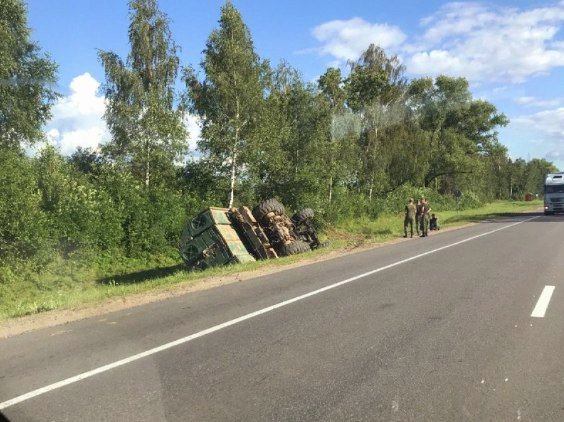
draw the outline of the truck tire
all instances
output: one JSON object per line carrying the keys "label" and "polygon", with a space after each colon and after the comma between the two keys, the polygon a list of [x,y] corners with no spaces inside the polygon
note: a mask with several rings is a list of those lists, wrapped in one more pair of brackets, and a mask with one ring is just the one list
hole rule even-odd
{"label": "truck tire", "polygon": [[311,251],[309,244],[301,240],[296,240],[294,242],[282,245],[280,252],[282,256],[287,256],[294,255],[306,252]]}
{"label": "truck tire", "polygon": [[313,209],[309,208],[305,208],[298,212],[293,215],[292,220],[296,226],[314,217],[314,213]]}
{"label": "truck tire", "polygon": [[278,215],[282,215],[285,213],[285,209],[283,205],[279,201],[274,198],[271,198],[260,203],[253,211],[254,216],[257,220],[261,220],[268,214],[272,212]]}

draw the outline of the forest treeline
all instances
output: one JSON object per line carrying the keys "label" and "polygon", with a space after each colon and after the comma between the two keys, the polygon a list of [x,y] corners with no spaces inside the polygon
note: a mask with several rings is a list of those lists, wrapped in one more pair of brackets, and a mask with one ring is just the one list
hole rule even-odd
{"label": "forest treeline", "polygon": [[[57,66],[31,38],[25,3],[20,0],[0,0],[0,79],[0,279],[7,280],[15,267],[24,262],[39,271],[55,256],[76,257],[84,251],[96,251],[115,258],[175,254],[184,221],[207,206],[252,205],[265,198],[278,197],[290,210],[306,206],[316,209],[319,224],[331,224],[341,220],[400,211],[408,196],[426,195],[438,209],[456,207],[455,192],[461,191],[460,206],[471,207],[497,199],[522,198],[525,192],[541,193],[543,174],[556,169],[544,159],[510,160],[506,147],[498,141],[496,129],[508,124],[508,118],[489,102],[472,97],[467,79],[447,76],[409,79],[401,61],[376,45],[369,45],[359,59],[348,64],[346,72],[329,67],[314,84],[303,80],[299,70],[285,62],[275,65],[257,55],[249,29],[230,0],[221,8],[218,26],[209,35],[199,66],[181,66],[179,47],[171,34],[168,17],[159,10],[156,0],[130,0],[129,40],[131,49],[126,58],[105,49],[97,53],[107,76],[102,89],[108,106],[104,114],[112,139],[97,150],[79,149],[67,158],[51,145],[43,145],[43,126],[51,118],[50,109],[60,96],[54,90]],[[202,128],[197,151],[188,151],[187,115],[197,116]]]}

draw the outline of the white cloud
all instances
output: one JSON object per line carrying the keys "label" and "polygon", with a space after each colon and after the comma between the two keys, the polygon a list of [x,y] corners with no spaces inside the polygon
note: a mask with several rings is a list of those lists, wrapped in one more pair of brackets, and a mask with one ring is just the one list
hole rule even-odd
{"label": "white cloud", "polygon": [[536,100],[536,98],[531,96],[523,96],[515,99],[515,103],[523,105],[528,105],[533,104]]}
{"label": "white cloud", "polygon": [[52,109],[53,117],[46,127],[46,134],[49,141],[59,146],[63,154],[71,154],[79,147],[97,148],[102,143],[110,138],[103,117],[105,106],[104,96],[98,94],[99,82],[87,72],[74,78],[70,84],[70,94],[60,99]]}
{"label": "white cloud", "polygon": [[52,144],[56,143],[56,142],[60,137],[60,133],[58,129],[54,128],[52,128],[46,132],[46,137],[48,142]]}
{"label": "white cloud", "polygon": [[545,158],[550,161],[555,161],[564,160],[564,150],[559,151],[557,150],[553,150],[546,154]]}
{"label": "white cloud", "polygon": [[315,38],[323,44],[317,51],[324,55],[330,55],[341,61],[352,60],[358,59],[362,52],[372,43],[376,44],[385,49],[398,47],[406,40],[406,35],[396,26],[386,24],[370,23],[358,17],[347,20],[335,20],[324,23],[314,28],[312,32]]}
{"label": "white cloud", "polygon": [[92,127],[81,128],[74,130],[64,132],[58,139],[58,144],[61,150],[65,154],[70,154],[78,148],[76,147],[90,148],[95,150],[106,138],[107,133],[104,127],[96,126],[90,126]]}
{"label": "white cloud", "polygon": [[476,3],[472,3],[452,2],[445,5],[434,15],[425,18],[421,20],[421,24],[428,28],[424,35],[424,39],[431,43],[436,43],[441,41],[445,38],[466,34],[484,25],[493,23],[495,19],[495,14],[488,11],[486,6]]}
{"label": "white cloud", "polygon": [[539,153],[544,155],[544,157],[552,161],[564,162],[564,107],[541,111],[533,114],[518,117],[512,119],[512,123],[522,126],[525,129],[534,129],[545,135],[537,143],[536,149]]}
{"label": "white cloud", "polygon": [[564,2],[556,3],[552,6],[526,9],[493,6],[485,3],[453,2],[443,6],[435,13],[421,20],[420,33],[415,35],[409,40],[399,27],[386,23],[371,23],[359,18],[326,22],[313,29],[313,35],[322,45],[316,50],[340,60],[355,59],[373,42],[391,53],[400,54],[404,59],[408,71],[414,75],[432,75],[445,74],[465,77],[474,82],[494,82],[521,83],[531,77],[548,73],[552,68],[564,66],[564,42],[561,38],[560,30],[564,25]]}
{"label": "white cloud", "polygon": [[[53,117],[46,126],[46,135],[48,142],[58,146],[63,154],[70,155],[79,147],[95,149],[111,138],[103,117],[105,106],[105,98],[97,92],[101,84],[87,72],[74,78],[69,85],[70,94],[60,99],[52,109]],[[190,135],[189,142],[190,151],[195,150],[201,133],[199,117],[192,115],[186,115],[185,123]]]}
{"label": "white cloud", "polygon": [[189,133],[189,137],[188,141],[189,151],[195,151],[197,148],[197,143],[200,138],[201,134],[201,121],[199,117],[195,115],[189,114],[184,117],[184,123]]}
{"label": "white cloud", "polygon": [[564,66],[564,44],[556,37],[564,22],[564,2],[548,7],[531,9],[499,8],[479,3],[448,3],[435,14],[421,21],[424,31],[421,42],[424,47],[409,58],[406,67],[414,74],[433,74],[444,73],[454,75],[462,75],[473,81],[508,81],[512,83],[520,83],[533,76],[546,73],[555,67]]}
{"label": "white cloud", "polygon": [[409,61],[409,72],[417,74],[431,74],[435,75],[440,74],[448,74],[461,75],[465,73],[466,62],[462,58],[452,54],[446,50],[433,50],[429,52],[419,52],[414,54]]}
{"label": "white cloud", "polygon": [[550,107],[556,107],[562,103],[562,99],[557,98],[555,99],[541,99],[531,96],[522,96],[514,99],[515,104],[523,105],[529,107],[539,107],[543,108]]}
{"label": "white cloud", "polygon": [[564,146],[564,107],[542,111],[532,114],[515,118],[511,121],[521,124],[524,124],[537,129],[551,136],[557,137]]}

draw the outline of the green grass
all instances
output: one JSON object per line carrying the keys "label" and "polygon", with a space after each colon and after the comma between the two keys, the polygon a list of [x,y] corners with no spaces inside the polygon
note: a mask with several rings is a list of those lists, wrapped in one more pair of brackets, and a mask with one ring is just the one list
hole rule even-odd
{"label": "green grass", "polygon": [[[205,271],[187,272],[174,255],[136,259],[117,258],[110,256],[86,255],[74,260],[57,260],[43,273],[34,273],[24,268],[2,269],[4,282],[0,283],[0,320],[58,309],[73,309],[99,303],[111,298],[126,297],[133,294],[167,289],[180,284],[184,286],[204,282],[208,277],[223,276],[265,268],[278,267],[324,255],[330,251],[346,249],[366,244],[380,243],[403,236],[403,214],[381,215],[375,220],[363,218],[341,222],[326,230],[322,237],[330,241],[330,246],[307,254],[272,260],[209,269]],[[442,228],[451,227],[481,220],[535,210],[542,206],[542,201],[526,202],[499,201],[479,208],[457,212],[433,210],[439,217]]]}
{"label": "green grass", "polygon": [[100,276],[101,269],[77,268],[67,262],[59,261],[59,268],[39,274],[34,274],[23,280],[18,279],[8,283],[0,284],[0,320],[34,314],[57,309],[78,309],[114,298],[125,298],[130,295],[152,291],[156,292],[165,290],[174,285],[189,286],[213,277],[221,277],[268,267],[279,267],[324,254],[335,247],[329,247],[299,256],[284,257],[277,260],[263,261],[213,268],[203,271],[185,271],[181,261],[176,261],[168,266],[155,266],[153,261],[147,262],[144,266],[128,265],[136,271],[126,272],[121,267],[116,274]]}
{"label": "green grass", "polygon": [[[348,245],[379,243],[403,236],[403,213],[382,215],[375,219],[369,219],[365,217],[340,223],[328,230],[328,236]],[[458,211],[454,210],[442,211],[438,209],[432,209],[439,219],[440,225],[442,229],[479,221],[513,215],[517,213],[529,212],[537,210],[542,206],[542,201],[537,201],[532,202],[498,201],[485,205],[479,208]]]}

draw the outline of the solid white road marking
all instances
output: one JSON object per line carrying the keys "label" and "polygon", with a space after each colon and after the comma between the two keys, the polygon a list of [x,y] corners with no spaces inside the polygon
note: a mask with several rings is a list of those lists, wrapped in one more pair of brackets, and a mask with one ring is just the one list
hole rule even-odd
{"label": "solid white road marking", "polygon": [[305,299],[366,277],[438,252],[521,224],[540,217],[536,216],[523,220],[456,242],[425,252],[367,272],[304,294],[225,322],[196,333],[114,362],[77,375],[29,392],[4,402],[0,403],[0,410],[4,409],[32,398],[110,370],[191,341],[239,323]]}
{"label": "solid white road marking", "polygon": [[543,318],[544,317],[552,295],[555,288],[555,286],[546,285],[544,288],[531,315],[531,317]]}

